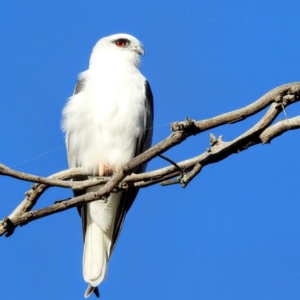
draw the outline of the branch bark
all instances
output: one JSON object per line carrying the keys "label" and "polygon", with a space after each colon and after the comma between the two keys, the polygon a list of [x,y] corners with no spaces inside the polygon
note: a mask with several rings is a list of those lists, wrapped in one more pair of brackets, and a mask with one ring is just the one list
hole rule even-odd
{"label": "branch bark", "polygon": [[[106,200],[110,193],[135,188],[142,188],[159,183],[166,185],[179,183],[182,187],[186,187],[191,180],[207,165],[220,161],[231,155],[245,150],[254,145],[267,143],[287,131],[300,128],[300,115],[294,118],[281,121],[275,124],[271,125],[284,108],[300,100],[300,82],[296,82],[277,87],[269,92],[253,103],[243,108],[205,120],[195,121],[188,118],[184,121],[171,124],[172,134],[164,140],[133,159],[111,177],[97,177],[82,181],[65,181],[84,175],[90,175],[82,168],[71,169],[57,173],[47,178],[15,171],[0,163],[0,175],[7,176],[26,181],[34,182],[30,190],[26,192],[26,197],[14,211],[0,222],[0,235],[10,236],[18,225],[24,225],[32,221],[85,203],[101,199]],[[225,124],[232,124],[243,120],[259,112],[269,106],[269,108],[262,118],[250,129],[232,141],[224,142],[221,137],[217,138],[211,133],[210,140],[211,147],[198,156],[178,163],[171,162],[170,166],[141,174],[132,174],[136,168],[181,143],[189,137]],[[31,210],[45,190],[53,186],[80,190],[103,183],[103,187],[97,192],[88,193],[81,196],[63,200],[43,209]],[[179,178],[171,180],[174,176]]]}

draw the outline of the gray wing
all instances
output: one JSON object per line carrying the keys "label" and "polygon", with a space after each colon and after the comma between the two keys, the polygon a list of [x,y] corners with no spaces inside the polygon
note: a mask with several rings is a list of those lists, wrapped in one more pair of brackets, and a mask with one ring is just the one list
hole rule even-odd
{"label": "gray wing", "polygon": [[[69,167],[73,168],[78,167],[80,167],[77,162],[76,155],[73,150],[69,148],[69,140],[73,133],[71,132],[67,132],[66,139],[67,148],[68,156]],[[77,207],[79,213],[81,217],[82,221],[83,240],[85,239],[86,225],[86,207],[87,206],[83,205]],[[85,78],[80,78],[77,83],[74,90],[73,96],[79,93],[83,90],[85,82]],[[87,176],[79,176],[73,179],[75,181],[82,181],[87,179]],[[85,194],[85,192],[83,191],[75,191],[74,194],[75,197]]]}
{"label": "gray wing", "polygon": [[[150,148],[152,140],[153,126],[154,113],[153,106],[153,97],[151,89],[148,81],[145,81],[145,121],[144,119],[146,129],[141,139],[137,139],[136,143],[135,156],[137,156],[149,148]],[[112,253],[114,248],[122,227],[125,217],[136,197],[138,193],[138,189],[123,192],[120,202],[116,215],[114,227],[112,237],[112,244],[110,252],[110,256]],[[69,166],[72,167],[80,167],[77,163],[76,156],[68,146],[68,142],[73,132],[68,132],[66,137],[68,154]],[[82,220],[83,240],[85,239],[86,223],[86,205],[81,205],[83,206],[77,207]],[[85,82],[84,78],[81,78],[77,83],[74,90],[74,95],[78,94],[83,90]],[[135,170],[135,173],[141,173],[145,171],[147,163]],[[84,190],[79,192],[74,192],[74,196],[79,196],[85,194]],[[87,176],[82,176],[73,180],[83,180],[87,179]]]}
{"label": "gray wing", "polygon": [[[69,146],[70,142],[69,144],[70,139],[73,134],[72,130],[71,132],[66,132],[66,143],[67,149],[68,163],[70,168],[73,168],[80,167],[77,160],[77,153],[74,152],[74,149],[71,149]],[[86,80],[83,76],[81,76],[76,85],[74,89],[73,96],[79,93],[83,90]],[[85,179],[80,179],[83,180]]]}
{"label": "gray wing", "polygon": [[[152,140],[153,126],[154,113],[153,104],[153,97],[151,89],[148,81],[145,81],[145,113],[146,111],[145,120],[145,130],[142,138],[137,140],[135,152],[135,156],[137,156],[149,148],[150,148]],[[125,217],[136,197],[138,193],[138,189],[132,190],[127,191],[123,192],[118,209],[116,215],[115,221],[112,238],[112,243],[111,247],[110,254],[111,255],[114,249],[117,240],[123,225]],[[144,172],[146,168],[147,164],[144,164],[136,170],[134,172],[138,174]]]}
{"label": "gray wing", "polygon": [[[68,161],[69,167],[72,168],[80,167],[77,160],[77,155],[74,151],[74,149],[72,149],[69,147],[70,143],[69,142],[73,134],[73,132],[72,131],[68,131],[67,133],[66,131],[66,142]],[[74,91],[73,96],[79,93],[83,90],[85,83],[85,78],[81,77],[78,81],[75,87]]]}

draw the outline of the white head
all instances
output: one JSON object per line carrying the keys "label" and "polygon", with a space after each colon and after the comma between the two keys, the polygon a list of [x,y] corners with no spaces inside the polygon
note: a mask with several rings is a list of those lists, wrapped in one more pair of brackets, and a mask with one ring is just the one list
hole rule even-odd
{"label": "white head", "polygon": [[134,37],[128,34],[121,33],[102,38],[99,40],[93,49],[90,61],[90,65],[91,64],[99,60],[107,60],[111,59],[113,60],[120,59],[124,59],[131,63],[132,63],[136,66],[138,66],[140,62],[140,55],[144,55],[144,49],[140,41]]}

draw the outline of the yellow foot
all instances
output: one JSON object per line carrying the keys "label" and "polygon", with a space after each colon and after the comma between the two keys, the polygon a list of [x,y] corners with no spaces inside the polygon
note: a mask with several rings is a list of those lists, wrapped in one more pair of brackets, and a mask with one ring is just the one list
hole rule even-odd
{"label": "yellow foot", "polygon": [[100,177],[107,176],[112,176],[114,172],[118,171],[119,169],[120,168],[112,169],[107,165],[101,162],[99,164],[99,175]]}

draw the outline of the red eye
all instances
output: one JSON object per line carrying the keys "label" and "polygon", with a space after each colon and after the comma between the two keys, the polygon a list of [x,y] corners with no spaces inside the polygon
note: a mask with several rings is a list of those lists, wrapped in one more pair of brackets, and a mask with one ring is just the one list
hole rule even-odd
{"label": "red eye", "polygon": [[116,41],[115,42],[116,46],[121,47],[122,47],[122,48],[127,46],[128,44],[128,40],[124,39],[120,39]]}

